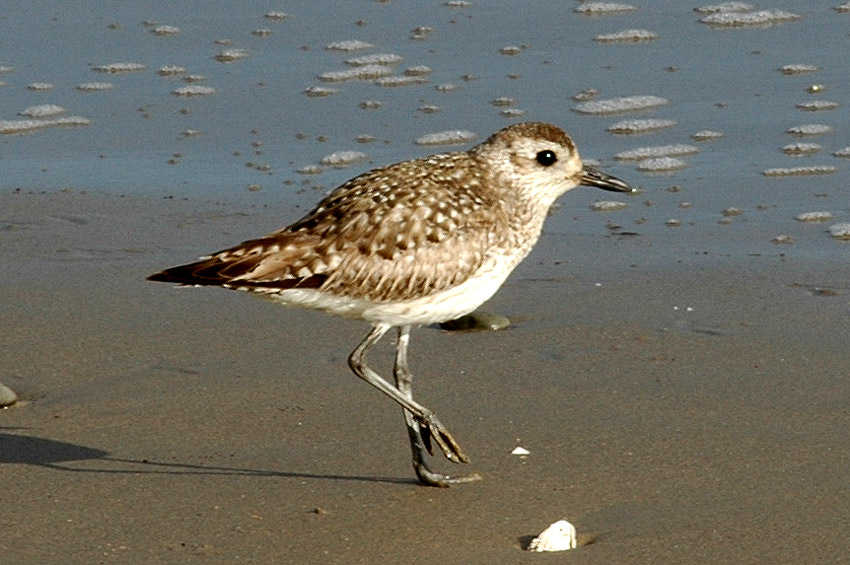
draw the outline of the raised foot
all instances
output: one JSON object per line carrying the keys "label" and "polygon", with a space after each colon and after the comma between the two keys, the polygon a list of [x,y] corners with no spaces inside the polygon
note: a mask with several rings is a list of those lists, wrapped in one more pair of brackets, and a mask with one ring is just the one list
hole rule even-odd
{"label": "raised foot", "polygon": [[447,459],[455,463],[468,463],[469,459],[463,451],[458,443],[451,434],[439,421],[433,413],[429,413],[422,418],[417,418],[420,429],[422,440],[429,454],[433,455],[432,440],[440,447]]}
{"label": "raised foot", "polygon": [[453,485],[468,483],[480,480],[483,478],[479,473],[474,473],[462,475],[446,475],[434,472],[423,465],[415,465],[415,470],[419,480],[422,485],[446,488]]}

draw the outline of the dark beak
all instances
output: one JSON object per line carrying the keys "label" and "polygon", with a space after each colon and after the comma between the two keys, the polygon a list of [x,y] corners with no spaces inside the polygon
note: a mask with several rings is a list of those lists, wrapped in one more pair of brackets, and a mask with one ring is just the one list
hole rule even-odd
{"label": "dark beak", "polygon": [[627,184],[619,179],[601,172],[592,168],[584,167],[581,178],[580,184],[599,188],[610,191],[621,192],[635,192],[635,190]]}

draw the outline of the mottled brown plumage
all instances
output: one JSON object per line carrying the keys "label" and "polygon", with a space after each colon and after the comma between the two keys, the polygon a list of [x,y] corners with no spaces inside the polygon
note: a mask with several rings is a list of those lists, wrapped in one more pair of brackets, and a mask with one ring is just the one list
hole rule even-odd
{"label": "mottled brown plumage", "polygon": [[[366,172],[335,189],[302,219],[265,237],[245,242],[195,262],[151,274],[150,280],[196,285],[214,285],[266,295],[282,303],[316,309],[372,322],[375,327],[348,359],[353,372],[403,405],[417,475],[422,483],[443,486],[477,477],[449,477],[430,471],[424,459],[433,439],[451,461],[468,461],[460,447],[431,411],[413,401],[406,353],[410,326],[449,320],[470,312],[489,298],[536,243],[549,208],[558,196],[581,183],[626,193],[632,190],[624,182],[584,167],[571,139],[560,129],[547,123],[524,123],[505,128],[470,150],[407,161]],[[400,327],[395,370],[396,386],[392,386],[364,363],[365,351],[392,327]]]}

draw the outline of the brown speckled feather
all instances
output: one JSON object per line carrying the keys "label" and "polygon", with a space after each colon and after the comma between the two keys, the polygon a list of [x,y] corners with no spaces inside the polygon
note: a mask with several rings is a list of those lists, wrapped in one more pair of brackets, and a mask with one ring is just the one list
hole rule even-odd
{"label": "brown speckled feather", "polygon": [[404,162],[365,173],[345,183],[331,193],[300,221],[267,236],[220,251],[198,262],[157,273],[150,279],[194,285],[222,285],[267,292],[297,287],[318,288],[329,293],[378,301],[407,299],[424,296],[462,283],[480,266],[495,234],[502,231],[494,224],[507,220],[496,195],[483,188],[488,182],[467,173],[482,167],[471,167],[469,161],[475,158],[464,152],[438,155],[424,159]]}

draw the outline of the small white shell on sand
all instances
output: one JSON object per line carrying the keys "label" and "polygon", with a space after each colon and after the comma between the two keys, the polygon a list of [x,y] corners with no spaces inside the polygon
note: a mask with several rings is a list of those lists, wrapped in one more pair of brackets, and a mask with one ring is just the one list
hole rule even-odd
{"label": "small white shell on sand", "polygon": [[517,446],[511,453],[511,455],[522,456],[526,456],[530,454],[530,451],[520,446]]}
{"label": "small white shell on sand", "polygon": [[552,524],[538,536],[532,540],[527,549],[529,551],[539,552],[562,551],[576,548],[577,544],[577,536],[575,527],[566,520],[561,520]]}
{"label": "small white shell on sand", "polygon": [[0,383],[0,407],[6,407],[10,406],[14,404],[18,401],[18,397],[15,392],[6,386]]}

